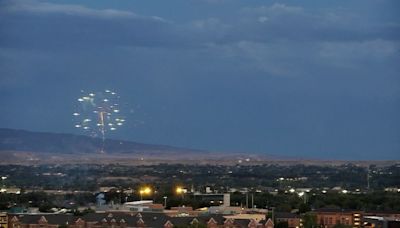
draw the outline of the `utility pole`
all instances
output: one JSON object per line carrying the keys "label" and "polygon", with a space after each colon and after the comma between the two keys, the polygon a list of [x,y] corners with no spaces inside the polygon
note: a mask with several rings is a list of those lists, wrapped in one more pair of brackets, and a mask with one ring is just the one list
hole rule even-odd
{"label": "utility pole", "polygon": [[248,202],[249,204],[248,199],[248,192],[246,192],[246,207],[248,210],[249,207],[249,205]]}
{"label": "utility pole", "polygon": [[167,206],[167,196],[162,197],[164,198],[164,208],[168,207]]}
{"label": "utility pole", "polygon": [[252,204],[252,209],[254,209],[254,193],[252,193],[252,195],[250,196],[252,196],[251,200]]}
{"label": "utility pole", "polygon": [[272,221],[275,225],[275,222],[274,209],[276,207],[271,207],[272,211]]}
{"label": "utility pole", "polygon": [[370,189],[370,168],[368,165],[367,174],[367,191],[371,190]]}

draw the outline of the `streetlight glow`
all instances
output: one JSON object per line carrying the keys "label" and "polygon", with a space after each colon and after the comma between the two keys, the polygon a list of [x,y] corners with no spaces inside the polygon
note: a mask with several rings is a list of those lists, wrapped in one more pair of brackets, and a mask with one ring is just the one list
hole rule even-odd
{"label": "streetlight glow", "polygon": [[143,197],[143,195],[150,195],[152,193],[152,189],[149,187],[143,187],[145,188],[141,188],[139,191],[141,201]]}
{"label": "streetlight glow", "polygon": [[181,187],[177,187],[176,189],[176,193],[179,194],[180,194],[184,193],[184,189]]}

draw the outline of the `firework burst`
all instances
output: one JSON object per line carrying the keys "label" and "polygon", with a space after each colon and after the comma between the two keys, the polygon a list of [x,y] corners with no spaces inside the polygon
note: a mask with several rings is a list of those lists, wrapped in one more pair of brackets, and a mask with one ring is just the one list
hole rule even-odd
{"label": "firework burst", "polygon": [[77,100],[78,104],[77,106],[77,110],[72,114],[74,118],[74,127],[82,130],[87,134],[93,137],[101,137],[103,143],[102,144],[101,152],[104,153],[104,145],[106,136],[109,131],[115,131],[119,128],[124,125],[125,119],[121,113],[119,102],[119,95],[115,92],[107,89],[101,92],[95,92],[86,93],[82,90],[82,95]]}

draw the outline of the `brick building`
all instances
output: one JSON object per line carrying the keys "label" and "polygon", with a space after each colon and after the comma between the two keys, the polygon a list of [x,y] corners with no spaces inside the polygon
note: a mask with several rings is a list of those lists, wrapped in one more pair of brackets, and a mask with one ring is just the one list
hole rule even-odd
{"label": "brick building", "polygon": [[349,225],[356,227],[360,227],[361,223],[361,211],[344,210],[334,209],[319,209],[313,212],[316,214],[317,220],[317,224],[325,228],[331,228],[338,224]]}
{"label": "brick building", "polygon": [[1,213],[0,211],[0,228],[7,228],[8,226],[8,217],[6,213]]}
{"label": "brick building", "polygon": [[300,227],[301,225],[301,219],[299,215],[292,213],[280,212],[276,212],[275,215],[276,224],[281,223],[286,223],[288,224],[288,228],[293,228]]}
{"label": "brick building", "polygon": [[260,221],[244,219],[226,219],[221,215],[213,215],[193,217],[171,217],[161,213],[139,213],[135,212],[131,213],[115,212],[109,213],[91,213],[81,216],[75,216],[71,214],[8,214],[8,226],[12,228],[54,228],[58,227],[81,228],[101,228],[110,227],[114,228],[137,227],[171,228],[175,226],[188,226],[196,224],[201,224],[209,228],[239,228],[243,227],[252,228],[265,228],[263,227],[273,228],[274,226],[272,220],[264,220]]}
{"label": "brick building", "polygon": [[331,228],[338,224],[347,225],[351,226],[355,228],[364,227],[363,220],[363,216],[378,216],[390,218],[400,218],[400,212],[396,211],[364,211],[354,210],[332,209],[326,208],[324,209],[318,209],[313,212],[316,216],[318,225],[324,228]]}

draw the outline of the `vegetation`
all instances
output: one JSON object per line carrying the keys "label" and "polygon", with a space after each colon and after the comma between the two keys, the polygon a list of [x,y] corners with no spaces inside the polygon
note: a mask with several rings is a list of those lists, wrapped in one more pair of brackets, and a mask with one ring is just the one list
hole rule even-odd
{"label": "vegetation", "polygon": [[[400,165],[381,167],[370,166],[366,168],[352,165],[346,165],[334,167],[322,166],[306,166],[302,165],[290,166],[265,165],[243,166],[179,165],[128,166],[113,164],[115,165],[51,165],[29,166],[8,165],[0,166],[0,175],[7,178],[2,178],[0,184],[3,189],[14,187],[21,188],[20,194],[12,194],[0,193],[0,210],[5,210],[15,206],[28,207],[38,207],[42,211],[49,211],[52,207],[67,208],[75,208],[82,206],[95,205],[97,195],[103,187],[108,187],[105,197],[106,202],[120,203],[141,199],[137,189],[145,185],[153,189],[152,194],[143,198],[164,204],[167,197],[167,207],[186,205],[198,208],[215,205],[220,203],[202,200],[190,194],[176,194],[175,187],[182,186],[189,190],[204,192],[207,185],[213,192],[231,192],[231,205],[236,206],[262,208],[273,208],[277,211],[289,212],[294,210],[300,213],[305,213],[314,209],[329,207],[364,210],[400,210],[400,193],[395,190],[399,187],[400,171]],[[384,191],[392,186],[394,191]],[[367,180],[369,174],[369,189]]]}
{"label": "vegetation", "polygon": [[317,219],[315,215],[311,213],[305,213],[302,218],[304,227],[310,228],[314,227],[318,227],[317,223]]}

